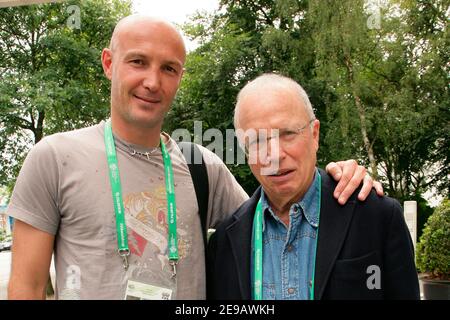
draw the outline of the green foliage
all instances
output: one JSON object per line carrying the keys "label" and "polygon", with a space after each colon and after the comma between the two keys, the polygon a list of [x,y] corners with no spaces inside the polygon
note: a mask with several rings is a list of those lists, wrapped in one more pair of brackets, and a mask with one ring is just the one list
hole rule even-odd
{"label": "green foliage", "polygon": [[417,264],[420,271],[428,273],[433,277],[448,280],[450,280],[450,202],[448,199],[443,201],[441,205],[435,209],[434,213],[429,218],[423,233],[417,246]]}
{"label": "green foliage", "polygon": [[0,229],[0,242],[7,241],[11,241],[12,238],[11,235],[7,235],[6,232],[6,230]]}
{"label": "green foliage", "polygon": [[[168,133],[178,128],[186,128],[192,131],[194,120],[202,120],[203,129],[218,128],[224,133],[226,129],[233,129],[233,115],[235,100],[238,92],[248,81],[265,72],[276,71],[290,76],[304,83],[303,79],[311,78],[303,74],[310,72],[313,64],[312,53],[307,47],[301,46],[300,39],[307,41],[307,32],[303,29],[304,25],[296,22],[299,10],[305,10],[305,4],[290,0],[262,0],[258,1],[221,1],[225,12],[210,16],[199,14],[192,17],[192,21],[183,27],[186,34],[200,43],[200,47],[188,55],[185,74],[176,100],[166,120],[164,128]],[[244,189],[250,194],[254,191],[258,184],[247,166],[229,165],[230,169]]]}
{"label": "green foliage", "polygon": [[[109,110],[109,81],[104,77],[100,60],[101,50],[109,44],[110,36],[117,21],[131,12],[131,5],[130,1],[106,0],[89,0],[14,7],[0,9],[0,149],[1,154],[0,167],[0,184],[11,188],[24,158],[31,145],[38,142],[43,136],[57,132],[70,130],[91,125],[107,117]],[[80,28],[71,28],[67,22],[73,13],[67,10],[70,5],[78,5],[80,16]]]}
{"label": "green foliage", "polygon": [[[392,1],[382,8],[382,28],[369,29],[367,22],[371,14],[365,10],[365,1],[311,1],[274,0],[242,1],[222,0],[222,12],[212,16],[197,14],[189,24],[185,25],[185,31],[202,45],[189,55],[186,74],[177,99],[166,124],[166,130],[181,127],[192,128],[193,120],[203,120],[203,128],[231,129],[235,95],[245,83],[261,73],[275,71],[289,76],[300,82],[309,94],[317,115],[321,122],[321,147],[318,154],[318,163],[322,166],[331,161],[347,158],[356,158],[360,163],[377,165],[382,172],[381,179],[388,194],[403,199],[414,197],[434,185],[444,196],[448,191],[448,129],[448,91],[445,64],[448,54],[444,47],[448,42],[448,34],[445,28],[438,28],[446,8],[442,1],[430,9],[426,3],[422,3],[422,10],[417,10],[416,1]],[[241,169],[233,166],[231,169],[241,184],[246,184],[251,175],[247,168]],[[428,41],[429,51],[417,54],[418,47],[424,40]],[[402,9],[401,14],[392,14],[398,3]],[[360,109],[355,105],[356,97],[360,103]],[[253,190],[254,179],[247,191]],[[370,163],[369,151],[374,158]]]}
{"label": "green foliage", "polygon": [[[185,76],[175,104],[168,117],[165,128],[169,132],[176,128],[192,128],[193,120],[201,120],[205,129],[214,127],[224,130],[232,127],[232,118],[236,94],[246,82],[265,72],[277,72],[290,76],[301,84],[308,93],[318,118],[321,122],[320,146],[317,163],[322,166],[331,161],[354,158],[364,165],[375,167],[387,193],[402,200],[414,198],[434,186],[441,195],[446,196],[450,189],[449,178],[449,101],[448,86],[450,37],[447,26],[448,0],[392,0],[380,7],[380,28],[370,28],[368,22],[375,15],[367,10],[367,1],[361,0],[221,0],[221,10],[216,14],[207,16],[199,13],[184,28],[185,32],[201,45],[188,56]],[[250,194],[256,184],[251,178],[249,168],[230,167],[241,184],[251,183],[247,190]]]}
{"label": "green foliage", "polygon": [[417,201],[417,240],[418,238],[419,240],[423,233],[425,225],[431,215],[434,211],[434,209],[428,205],[426,200],[422,197],[418,195],[414,198],[409,198],[406,200],[413,200]]}
{"label": "green foliage", "polygon": [[[178,128],[186,128],[192,131],[194,121],[202,120],[203,129],[216,128],[224,131],[233,128],[233,111],[237,93],[248,81],[265,72],[278,72],[291,77],[300,83],[307,91],[321,125],[318,165],[323,167],[330,161],[353,158],[366,166],[375,165],[388,194],[402,200],[420,197],[423,192],[435,188],[443,197],[449,194],[450,102],[448,82],[450,37],[448,27],[449,0],[389,0],[380,8],[381,28],[369,28],[367,20],[374,16],[366,10],[367,0],[220,0],[221,10],[212,15],[196,14],[182,29],[201,45],[188,55],[185,74],[175,102],[165,121],[164,130],[170,132]],[[106,117],[109,109],[109,84],[103,75],[99,57],[102,48],[107,46],[114,25],[119,18],[130,13],[130,2],[117,0],[90,0],[0,9],[0,183],[11,188],[27,150],[45,135],[90,125]],[[258,186],[247,166],[229,165],[230,169],[249,194]],[[66,10],[70,4],[78,4],[81,14],[81,29],[70,29],[66,23],[70,14]]]}

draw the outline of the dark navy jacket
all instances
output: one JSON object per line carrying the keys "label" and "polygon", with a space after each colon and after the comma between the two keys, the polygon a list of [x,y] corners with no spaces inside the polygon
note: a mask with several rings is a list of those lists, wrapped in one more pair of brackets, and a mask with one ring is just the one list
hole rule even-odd
{"label": "dark navy jacket", "polygon": [[[402,208],[397,200],[387,197],[378,197],[373,190],[365,202],[357,201],[357,190],[344,206],[340,205],[332,195],[337,183],[321,169],[322,193],[317,252],[314,299],[419,299],[420,295],[417,275],[414,260],[414,251],[409,232],[404,219]],[[255,209],[261,191],[259,187],[252,197],[248,200],[229,218],[220,225],[209,241],[207,259],[207,299],[251,299],[250,259],[252,226]],[[381,275],[380,288],[374,287],[377,275]]]}

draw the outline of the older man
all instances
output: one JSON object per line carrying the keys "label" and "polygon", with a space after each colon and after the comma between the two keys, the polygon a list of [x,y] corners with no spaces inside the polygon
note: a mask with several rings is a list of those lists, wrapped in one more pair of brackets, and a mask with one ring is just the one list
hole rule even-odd
{"label": "older man", "polygon": [[316,119],[307,95],[300,85],[291,79],[273,74],[265,74],[250,82],[239,92],[235,112],[235,127],[240,132],[238,136],[248,155],[251,170],[262,186],[236,212],[221,225],[210,240],[208,268],[208,297],[216,299],[304,299],[419,299],[419,291],[412,244],[402,213],[401,207],[396,200],[371,194],[365,202],[359,202],[354,194],[345,205],[340,205],[333,197],[335,182],[323,171],[316,168],[316,155],[319,145],[319,134],[320,122]]}
{"label": "older man", "polygon": [[[102,51],[102,63],[106,77],[111,81],[111,119],[91,127],[46,137],[30,151],[18,177],[7,213],[15,218],[11,274],[8,291],[10,299],[44,299],[52,253],[56,259],[56,299],[204,299],[206,295],[204,253],[204,241],[194,185],[198,177],[191,176],[187,163],[175,141],[161,131],[164,117],[170,107],[181,81],[186,55],[182,37],[172,24],[156,18],[134,15],[122,19],[114,30],[109,47]],[[207,179],[202,188],[210,190],[207,200],[206,227],[212,228],[228,214],[234,210],[248,197],[224,164],[215,154],[199,146],[206,165]],[[360,183],[365,171],[349,163],[353,170],[344,169],[343,173],[355,173],[355,179],[350,181],[350,190],[354,181]],[[371,180],[366,180],[369,191],[372,185]],[[341,171],[335,165],[335,174]]]}

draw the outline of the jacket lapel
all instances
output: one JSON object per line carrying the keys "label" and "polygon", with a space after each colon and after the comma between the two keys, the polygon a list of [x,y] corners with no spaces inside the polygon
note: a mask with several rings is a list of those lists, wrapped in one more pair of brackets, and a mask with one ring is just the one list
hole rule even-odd
{"label": "jacket lapel", "polygon": [[259,187],[252,196],[238,211],[234,216],[235,221],[226,229],[228,240],[229,240],[234,259],[239,281],[239,287],[242,299],[249,300],[251,299],[251,278],[250,266],[251,248],[252,228],[255,209],[261,193],[261,187]]}
{"label": "jacket lapel", "polygon": [[356,201],[352,196],[345,205],[341,206],[333,196],[333,192],[336,184],[325,171],[320,170],[322,181],[322,191],[319,229],[317,253],[315,272],[315,282],[314,299],[318,300],[322,298],[325,288],[336,260],[342,247],[348,231],[351,222]]}

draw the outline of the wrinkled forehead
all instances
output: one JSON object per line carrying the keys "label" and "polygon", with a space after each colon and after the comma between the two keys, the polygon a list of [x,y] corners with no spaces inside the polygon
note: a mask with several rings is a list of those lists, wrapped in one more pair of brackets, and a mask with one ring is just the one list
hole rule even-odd
{"label": "wrinkled forehead", "polygon": [[238,121],[240,127],[250,124],[259,127],[273,127],[275,124],[277,128],[285,128],[296,125],[308,120],[308,116],[302,99],[294,87],[272,85],[269,84],[252,88],[242,94],[238,103]]}

